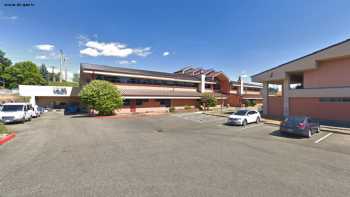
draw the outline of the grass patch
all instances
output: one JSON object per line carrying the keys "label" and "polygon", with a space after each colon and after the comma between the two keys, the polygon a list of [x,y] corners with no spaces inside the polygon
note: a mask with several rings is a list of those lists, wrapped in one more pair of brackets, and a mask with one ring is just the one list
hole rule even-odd
{"label": "grass patch", "polygon": [[0,134],[6,134],[10,133],[5,126],[1,123],[0,124]]}

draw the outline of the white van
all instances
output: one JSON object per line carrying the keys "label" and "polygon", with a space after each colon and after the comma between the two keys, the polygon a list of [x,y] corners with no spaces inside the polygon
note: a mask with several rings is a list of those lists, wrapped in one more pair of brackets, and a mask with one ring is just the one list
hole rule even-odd
{"label": "white van", "polygon": [[30,105],[29,105],[26,103],[5,103],[2,107],[1,111],[0,112],[0,119],[3,123],[22,122],[22,123],[28,120],[30,121],[32,117],[32,112],[30,112]]}

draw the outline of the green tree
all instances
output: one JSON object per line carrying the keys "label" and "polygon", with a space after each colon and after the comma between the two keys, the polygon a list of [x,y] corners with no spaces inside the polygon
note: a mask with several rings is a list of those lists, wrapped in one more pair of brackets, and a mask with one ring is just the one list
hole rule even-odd
{"label": "green tree", "polygon": [[60,73],[53,73],[49,72],[48,75],[48,81],[54,82],[59,81],[59,79]]}
{"label": "green tree", "polygon": [[3,73],[8,66],[9,68],[12,64],[11,60],[5,57],[5,53],[4,52],[0,50],[0,75],[3,74]]}
{"label": "green tree", "polygon": [[211,107],[215,107],[217,104],[217,99],[215,97],[212,93],[203,93],[200,100],[201,104],[202,106],[203,104],[204,110],[208,110],[210,106]]}
{"label": "green tree", "polygon": [[123,104],[123,101],[120,93],[118,89],[109,82],[100,80],[94,80],[84,87],[80,92],[80,98],[82,102],[82,103],[86,104],[89,108],[93,110],[97,110],[99,115],[112,115],[114,111],[115,110],[121,108]]}
{"label": "green tree", "polygon": [[12,66],[6,68],[3,77],[5,81],[5,87],[10,89],[17,88],[19,84],[20,85],[46,85],[47,81],[43,78],[37,66],[33,63],[29,61],[24,61],[26,62],[21,62],[17,63]]}
{"label": "green tree", "polygon": [[80,77],[79,73],[74,73],[73,76],[73,80],[72,78],[73,82],[75,82],[79,83],[80,79]]}
{"label": "green tree", "polygon": [[44,79],[47,81],[49,80],[49,73],[45,64],[42,64],[40,67],[40,72]]}
{"label": "green tree", "polygon": [[4,72],[6,68],[11,66],[12,64],[11,60],[5,57],[5,53],[4,52],[0,50],[0,86],[4,86],[5,84],[4,77],[3,79]]}

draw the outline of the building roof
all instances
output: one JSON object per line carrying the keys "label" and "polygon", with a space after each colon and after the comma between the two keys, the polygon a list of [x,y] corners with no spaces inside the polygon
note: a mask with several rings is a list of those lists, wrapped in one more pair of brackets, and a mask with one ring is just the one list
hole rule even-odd
{"label": "building roof", "polygon": [[[155,90],[141,89],[143,88],[138,89],[120,88],[119,87],[120,93],[121,91],[122,96],[136,96],[145,97],[150,96],[169,97],[201,97],[202,94],[199,92],[193,91],[165,90]],[[224,95],[219,93],[215,93],[215,96],[217,97],[226,96]]]}
{"label": "building roof", "polygon": [[107,72],[121,73],[128,74],[141,75],[148,76],[161,77],[177,79],[183,80],[187,80],[200,81],[200,78],[196,76],[192,76],[178,73],[171,73],[154,71],[135,69],[120,67],[115,67],[103,65],[85,63],[81,63],[81,69],[86,70],[102,71]]}
{"label": "building roof", "polygon": [[[262,84],[261,83],[245,82],[244,81],[244,86],[247,87],[259,88],[263,88]],[[241,85],[240,82],[241,81],[230,81],[230,84],[233,86],[239,86]]]}
{"label": "building roof", "polygon": [[303,56],[292,60],[287,62],[274,67],[264,71],[251,76],[253,78],[259,75],[261,75],[268,72],[276,69],[290,64],[304,59],[317,54],[325,51],[338,46],[346,43],[350,41],[350,39],[347,39],[343,41],[337,43],[321,49],[313,52],[309,54]]}

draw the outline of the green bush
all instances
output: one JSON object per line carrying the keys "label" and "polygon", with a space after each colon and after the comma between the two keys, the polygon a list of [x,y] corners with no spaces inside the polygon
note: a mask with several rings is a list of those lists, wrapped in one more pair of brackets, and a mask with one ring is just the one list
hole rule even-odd
{"label": "green bush", "polygon": [[245,100],[245,106],[248,106],[246,107],[251,106],[255,106],[256,105],[256,101],[254,100]]}
{"label": "green bush", "polygon": [[191,110],[193,108],[191,106],[185,105],[184,108],[186,110]]}
{"label": "green bush", "polygon": [[175,107],[170,107],[169,110],[169,112],[175,112]]}
{"label": "green bush", "polygon": [[211,93],[203,93],[200,100],[201,105],[203,105],[204,109],[207,110],[210,108],[208,107],[215,107],[217,104],[217,100],[213,94]]}
{"label": "green bush", "polygon": [[80,100],[90,108],[94,110],[97,110],[99,115],[112,115],[114,111],[115,110],[121,108],[123,104],[123,101],[120,93],[118,89],[111,84],[110,82],[99,80],[94,80],[87,85],[82,89],[80,93]]}

